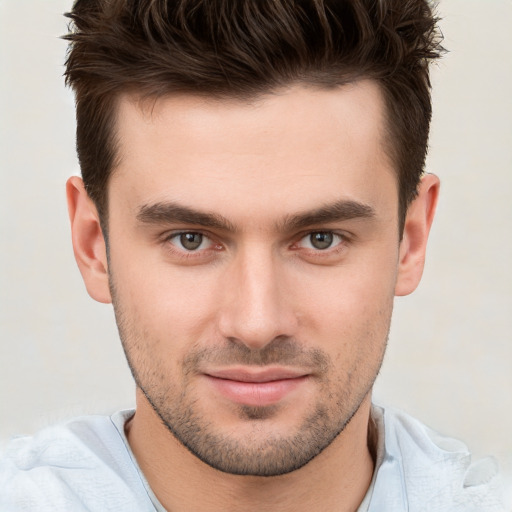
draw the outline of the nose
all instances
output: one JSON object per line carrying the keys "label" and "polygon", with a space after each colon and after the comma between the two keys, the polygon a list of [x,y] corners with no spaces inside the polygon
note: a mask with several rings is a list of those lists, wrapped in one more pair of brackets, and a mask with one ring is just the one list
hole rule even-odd
{"label": "nose", "polygon": [[243,251],[232,261],[229,269],[224,277],[219,324],[221,335],[226,338],[245,345],[249,348],[254,350],[261,349],[278,337],[290,337],[295,335],[298,322],[291,303],[291,292],[286,285],[283,269],[283,262],[269,250],[259,250],[249,248]]}

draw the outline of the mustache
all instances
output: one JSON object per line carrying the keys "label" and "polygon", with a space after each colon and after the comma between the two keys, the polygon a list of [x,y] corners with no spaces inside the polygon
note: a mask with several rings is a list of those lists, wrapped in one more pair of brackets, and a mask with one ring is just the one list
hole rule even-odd
{"label": "mustache", "polygon": [[238,340],[229,340],[225,346],[217,347],[206,347],[190,353],[183,359],[183,368],[186,373],[195,373],[206,367],[219,366],[264,366],[273,365],[292,366],[309,369],[323,374],[331,364],[330,357],[319,349],[306,348],[295,340],[289,338],[277,337],[260,349],[250,348]]}

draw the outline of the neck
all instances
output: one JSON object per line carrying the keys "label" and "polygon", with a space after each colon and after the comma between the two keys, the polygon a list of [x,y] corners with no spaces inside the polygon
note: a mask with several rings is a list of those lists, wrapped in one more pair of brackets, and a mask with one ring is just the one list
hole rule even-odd
{"label": "neck", "polygon": [[127,438],[140,467],[157,498],[166,509],[173,512],[184,512],[190,510],[258,512],[264,511],[283,512],[321,511],[352,512],[359,506],[371,482],[374,464],[368,445],[368,431],[370,408],[370,395],[366,397],[357,412],[341,434],[320,454],[299,470],[278,477],[258,477],[231,475],[212,468],[195,457],[168,431],[139,390],[137,396],[137,411],[126,427]]}

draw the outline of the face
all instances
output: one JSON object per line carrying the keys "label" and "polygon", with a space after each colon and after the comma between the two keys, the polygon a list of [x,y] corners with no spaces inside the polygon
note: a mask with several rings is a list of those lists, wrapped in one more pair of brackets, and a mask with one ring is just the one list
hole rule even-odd
{"label": "face", "polygon": [[390,324],[399,252],[397,180],[385,150],[383,100],[375,83],[362,82],[330,91],[297,87],[248,102],[209,100],[186,96],[169,97],[146,107],[129,96],[121,99],[118,122],[120,163],[109,184],[109,267],[110,289],[123,346],[138,387],[171,433],[195,455],[219,470],[236,474],[279,475],[300,468],[333,442],[369,394],[381,364]]}

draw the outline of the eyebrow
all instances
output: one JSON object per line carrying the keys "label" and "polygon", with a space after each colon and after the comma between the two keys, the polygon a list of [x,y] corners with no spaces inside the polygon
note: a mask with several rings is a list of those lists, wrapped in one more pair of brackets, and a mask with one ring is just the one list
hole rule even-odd
{"label": "eyebrow", "polygon": [[[159,202],[154,204],[144,205],[140,208],[136,216],[138,221],[144,224],[163,224],[182,223],[233,232],[237,232],[237,227],[227,219],[221,215],[214,213],[200,211],[174,202]],[[340,200],[312,210],[288,216],[277,224],[277,231],[292,231],[301,229],[311,226],[356,219],[368,219],[375,216],[375,211],[370,205],[351,200]]]}
{"label": "eyebrow", "polygon": [[374,208],[366,204],[352,200],[341,200],[325,205],[313,210],[286,217],[283,222],[279,224],[280,229],[292,231],[301,229],[312,226],[356,219],[372,219],[376,214]]}
{"label": "eyebrow", "polygon": [[236,231],[235,226],[223,216],[213,213],[203,212],[172,202],[160,202],[150,205],[145,205],[140,208],[137,217],[138,221],[145,224],[159,224],[178,223],[189,224],[228,231]]}

